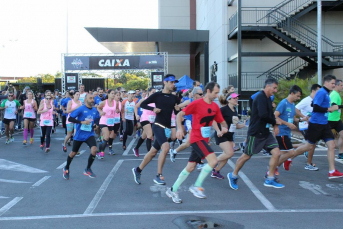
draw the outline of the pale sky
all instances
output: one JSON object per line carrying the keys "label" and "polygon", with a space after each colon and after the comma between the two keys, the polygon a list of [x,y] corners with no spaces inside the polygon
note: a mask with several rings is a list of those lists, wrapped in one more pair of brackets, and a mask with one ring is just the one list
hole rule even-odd
{"label": "pale sky", "polygon": [[68,9],[68,53],[110,53],[107,49],[96,41],[83,27],[141,28],[158,28],[158,0],[0,0],[0,76],[34,76],[38,74],[44,74],[48,73],[53,74],[61,70],[61,54],[66,52],[66,43],[67,7]]}

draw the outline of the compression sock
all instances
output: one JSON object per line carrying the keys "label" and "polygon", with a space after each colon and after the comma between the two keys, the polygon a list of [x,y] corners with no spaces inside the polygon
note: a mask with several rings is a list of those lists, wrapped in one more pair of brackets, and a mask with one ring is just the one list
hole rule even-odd
{"label": "compression sock", "polygon": [[190,173],[185,169],[183,169],[179,175],[177,179],[174,184],[173,183],[172,190],[173,192],[177,192],[177,191],[179,187],[186,179],[189,175]]}
{"label": "compression sock", "polygon": [[194,186],[197,187],[202,187],[203,182],[205,179],[209,174],[211,172],[213,168],[211,168],[207,163],[202,169],[196,181]]}

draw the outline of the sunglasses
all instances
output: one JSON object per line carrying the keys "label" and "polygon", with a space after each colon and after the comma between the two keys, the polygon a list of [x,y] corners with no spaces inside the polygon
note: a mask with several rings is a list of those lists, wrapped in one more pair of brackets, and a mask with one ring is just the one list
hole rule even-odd
{"label": "sunglasses", "polygon": [[8,95],[8,97],[13,97],[13,95]]}
{"label": "sunglasses", "polygon": [[203,96],[203,93],[195,93],[198,94],[199,96]]}
{"label": "sunglasses", "polygon": [[46,98],[46,100],[51,100],[51,98]]}

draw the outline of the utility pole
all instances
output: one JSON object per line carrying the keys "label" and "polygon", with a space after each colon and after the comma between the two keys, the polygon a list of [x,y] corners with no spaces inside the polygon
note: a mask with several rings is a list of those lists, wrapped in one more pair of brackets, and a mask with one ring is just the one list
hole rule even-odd
{"label": "utility pole", "polygon": [[322,85],[322,2],[321,0],[317,0],[317,60],[318,68],[317,66],[318,71],[317,72],[318,80],[318,84],[321,85]]}

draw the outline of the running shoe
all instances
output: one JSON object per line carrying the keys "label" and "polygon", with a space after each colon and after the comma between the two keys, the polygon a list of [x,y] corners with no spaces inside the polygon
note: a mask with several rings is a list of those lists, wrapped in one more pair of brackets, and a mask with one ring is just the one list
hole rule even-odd
{"label": "running shoe", "polygon": [[201,169],[206,165],[203,163],[198,163],[197,166],[197,170],[199,171],[203,170]]}
{"label": "running shoe", "polygon": [[204,192],[204,188],[200,187],[196,187],[193,185],[189,187],[189,190],[195,197],[200,198],[206,198],[206,196]]}
{"label": "running shoe", "polygon": [[157,175],[154,179],[153,181],[157,184],[161,185],[165,185],[167,183],[164,181],[164,177],[160,174],[161,175]]}
{"label": "running shoe", "polygon": [[126,150],[126,146],[124,145],[122,146],[123,150]]}
{"label": "running shoe", "polygon": [[237,182],[238,178],[233,178],[233,173],[228,173],[227,176],[229,183],[230,187],[234,190],[237,190],[238,188]]}
{"label": "running shoe", "polygon": [[267,179],[265,179],[264,186],[268,187],[279,188],[283,188],[286,187],[282,184],[278,183],[276,179],[275,178],[271,180],[270,181],[267,177]]}
{"label": "running shoe", "polygon": [[45,151],[45,153],[49,153],[50,152],[50,148],[46,148]]}
{"label": "running shoe", "polygon": [[271,154],[271,153],[263,149],[263,155],[266,156],[270,156]]}
{"label": "running shoe", "polygon": [[67,147],[62,144],[62,148],[63,152],[67,152]]}
{"label": "running shoe", "polygon": [[96,176],[89,167],[87,170],[87,168],[85,169],[83,174],[91,178],[95,178]]}
{"label": "running shoe", "polygon": [[33,144],[34,141],[33,138],[30,138],[30,144]]}
{"label": "running shoe", "polygon": [[134,155],[137,157],[139,157],[139,149],[137,149],[133,148]]}
{"label": "running shoe", "polygon": [[224,179],[224,175],[223,177],[220,173],[220,171],[215,171],[215,169],[213,169],[212,172],[211,177],[214,178],[220,179]]}
{"label": "running shoe", "polygon": [[240,147],[239,146],[235,146],[234,148],[233,146],[234,151],[239,151],[240,149]]}
{"label": "running shoe", "polygon": [[306,164],[305,166],[305,170],[316,171],[317,171],[320,169],[317,167],[311,163],[312,164]]}
{"label": "running shoe", "polygon": [[64,166],[63,171],[63,178],[67,180],[69,180],[69,170],[67,170]]}
{"label": "running shoe", "polygon": [[78,151],[75,156],[78,157],[82,154]]}
{"label": "running shoe", "polygon": [[27,144],[27,140],[24,140],[23,143],[24,146],[28,145]]}
{"label": "running shoe", "polygon": [[338,155],[338,159],[343,159],[343,153],[339,154]]}
{"label": "running shoe", "polygon": [[243,143],[240,143],[239,145],[242,153],[243,151],[244,153],[244,148],[245,148]]}
{"label": "running shoe", "polygon": [[12,135],[10,138],[10,142],[14,142],[14,137]]}
{"label": "running shoe", "polygon": [[283,163],[283,168],[287,171],[289,171],[291,163],[293,162],[288,160]]}
{"label": "running shoe", "polygon": [[141,184],[140,177],[141,177],[141,173],[137,172],[137,168],[132,168],[133,176],[134,174],[134,179],[135,183],[140,184]]}
{"label": "running shoe", "polygon": [[308,151],[306,151],[305,153],[304,151],[304,155],[307,159],[308,157]]}
{"label": "running shoe", "polygon": [[176,154],[177,156],[177,151],[173,149],[171,149],[169,150],[170,158],[171,162],[175,162]]}
{"label": "running shoe", "polygon": [[[279,176],[280,175],[275,173],[275,177],[274,175],[276,181],[279,182],[280,182]],[[268,174],[269,172],[268,170],[265,174],[264,178],[267,179],[268,178]]]}
{"label": "running shoe", "polygon": [[104,152],[98,152],[96,155],[97,158],[100,159],[104,159]]}
{"label": "running shoe", "polygon": [[6,139],[5,144],[9,144],[10,142],[10,140],[8,139]]}
{"label": "running shoe", "polygon": [[124,136],[120,135],[120,141],[123,141],[123,137]]}
{"label": "running shoe", "polygon": [[336,170],[332,173],[329,173],[329,174],[328,178],[331,179],[339,178],[343,177],[343,173],[339,172],[340,171]]}
{"label": "running shoe", "polygon": [[176,192],[174,192],[170,189],[172,188],[168,188],[166,192],[166,195],[170,198],[172,198],[172,201],[175,203],[182,203],[182,201],[179,197],[178,193]]}
{"label": "running shoe", "polygon": [[45,143],[44,143],[40,145],[40,149],[43,150],[45,146]]}
{"label": "running shoe", "polygon": [[115,155],[115,153],[111,147],[109,150],[109,155]]}

